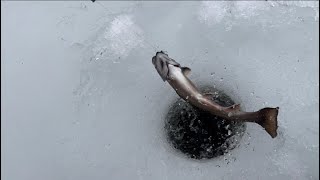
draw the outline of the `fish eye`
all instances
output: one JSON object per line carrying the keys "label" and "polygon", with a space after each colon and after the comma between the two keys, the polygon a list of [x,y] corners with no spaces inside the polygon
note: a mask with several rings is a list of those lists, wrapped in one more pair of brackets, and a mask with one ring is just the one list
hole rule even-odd
{"label": "fish eye", "polygon": [[160,61],[161,68],[163,68],[164,64],[163,61]]}
{"label": "fish eye", "polygon": [[158,59],[154,62],[156,63],[156,67],[157,69],[161,69],[161,60],[158,60]]}

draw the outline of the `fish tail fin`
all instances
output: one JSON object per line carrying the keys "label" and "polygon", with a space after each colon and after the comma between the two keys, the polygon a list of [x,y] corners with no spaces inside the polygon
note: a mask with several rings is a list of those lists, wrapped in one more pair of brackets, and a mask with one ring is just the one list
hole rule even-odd
{"label": "fish tail fin", "polygon": [[268,133],[272,138],[275,138],[277,135],[277,130],[278,126],[277,119],[279,108],[280,107],[275,107],[277,108],[264,108],[260,110],[259,109],[259,114],[260,118],[258,122],[257,123],[261,125]]}

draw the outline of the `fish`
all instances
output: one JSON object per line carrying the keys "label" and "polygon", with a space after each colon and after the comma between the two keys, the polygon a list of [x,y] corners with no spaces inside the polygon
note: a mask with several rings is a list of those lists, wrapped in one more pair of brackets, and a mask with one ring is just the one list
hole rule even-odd
{"label": "fish", "polygon": [[152,57],[152,63],[163,81],[165,82],[167,81],[180,97],[190,104],[213,115],[217,116],[229,121],[246,122],[256,123],[263,127],[268,134],[273,138],[277,137],[278,122],[277,118],[279,111],[279,107],[271,108],[273,107],[266,107],[257,111],[251,112],[246,112],[241,110],[240,104],[235,104],[231,106],[226,107],[222,106],[211,100],[212,94],[208,93],[201,93],[195,85],[188,77],[191,71],[190,67],[183,67],[177,62],[173,59],[168,56],[165,52],[161,51],[158,51],[155,56]]}

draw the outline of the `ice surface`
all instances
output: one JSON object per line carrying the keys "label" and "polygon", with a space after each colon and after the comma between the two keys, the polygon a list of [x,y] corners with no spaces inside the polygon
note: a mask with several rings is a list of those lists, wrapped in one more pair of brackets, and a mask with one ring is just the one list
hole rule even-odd
{"label": "ice surface", "polygon": [[[15,2],[1,1],[1,41],[2,59],[1,63],[2,129],[2,178],[11,180],[102,179],[285,179],[319,179],[319,110],[319,50],[319,3],[311,1],[299,2],[284,1],[250,2],[239,1],[233,2],[149,2],[145,1],[119,2]],[[168,84],[163,82],[151,63],[151,58],[157,50],[164,50],[179,63],[192,69],[190,78],[198,85],[212,84],[224,91],[249,112],[267,106],[280,106],[279,123],[279,136],[273,140],[257,125],[249,123],[240,147],[226,155],[213,160],[199,161],[187,159],[169,146],[163,134],[164,118],[169,106],[178,97]]]}

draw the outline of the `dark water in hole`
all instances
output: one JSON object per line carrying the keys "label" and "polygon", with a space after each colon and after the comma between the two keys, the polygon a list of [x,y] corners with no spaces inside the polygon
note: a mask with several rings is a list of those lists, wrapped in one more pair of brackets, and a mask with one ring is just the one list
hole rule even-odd
{"label": "dark water in hole", "polygon": [[[168,140],[172,146],[188,156],[188,157],[198,159],[208,159],[219,156],[237,147],[245,131],[246,127],[245,123],[239,123],[226,121],[222,118],[215,116],[191,106],[182,99],[179,98],[177,101],[172,104],[166,117],[165,128]],[[205,93],[209,92],[213,93],[212,100],[221,105],[226,106],[230,106],[234,104],[230,97],[220,91],[210,87],[204,87],[200,90]]]}

